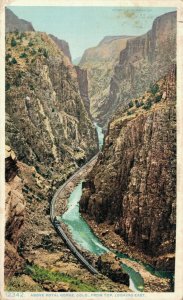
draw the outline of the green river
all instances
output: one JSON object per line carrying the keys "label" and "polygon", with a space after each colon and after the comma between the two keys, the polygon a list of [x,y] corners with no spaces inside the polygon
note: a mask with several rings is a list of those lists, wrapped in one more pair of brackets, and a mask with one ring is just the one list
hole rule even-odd
{"label": "green river", "polygon": [[[78,244],[84,249],[99,256],[100,255],[112,251],[104,246],[88,225],[81,215],[79,211],[79,201],[81,197],[82,193],[82,180],[71,194],[69,198],[67,206],[68,208],[66,212],[61,216],[62,220],[68,227],[72,235],[73,240]],[[130,286],[131,290],[138,292],[143,292],[144,287],[144,283],[143,279],[140,274],[133,269],[124,264],[122,264],[124,271],[129,274],[130,278]],[[96,124],[95,125],[98,133],[99,145],[99,149],[102,149],[104,135],[101,128]],[[156,274],[154,269],[148,265],[143,264],[150,273],[155,275],[159,277],[168,277],[167,274],[161,274],[161,272]],[[130,260],[134,260],[125,255],[121,253],[117,253],[117,257],[124,257]],[[142,264],[139,260],[138,262]]]}

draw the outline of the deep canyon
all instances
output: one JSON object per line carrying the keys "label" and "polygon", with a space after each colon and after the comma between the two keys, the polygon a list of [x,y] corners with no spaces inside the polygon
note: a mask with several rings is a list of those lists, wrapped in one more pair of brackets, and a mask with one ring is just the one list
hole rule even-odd
{"label": "deep canyon", "polygon": [[[92,48],[86,49],[78,65],[73,64],[68,43],[50,34],[36,31],[31,23],[18,18],[12,11],[6,8],[6,86],[6,138],[5,177],[6,183],[5,282],[7,291],[32,291],[79,292],[83,291],[128,292],[132,291],[149,292],[172,292],[174,287],[176,231],[176,35],[176,12],[167,13],[155,19],[150,30],[142,36],[121,35],[104,37],[98,45]],[[68,181],[67,186],[57,199],[56,210],[65,231],[79,250],[99,271],[98,275],[91,274],[78,262],[55,231],[50,219],[50,205],[56,190]],[[74,180],[69,180],[73,174],[77,175]],[[96,160],[91,160],[96,154]]]}

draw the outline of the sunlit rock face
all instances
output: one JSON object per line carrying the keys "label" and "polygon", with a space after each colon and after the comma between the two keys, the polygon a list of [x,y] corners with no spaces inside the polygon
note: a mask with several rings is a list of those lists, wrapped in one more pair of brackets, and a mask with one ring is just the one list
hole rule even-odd
{"label": "sunlit rock face", "polygon": [[81,97],[76,70],[69,60],[50,37],[46,33],[27,32],[22,34],[14,32],[6,34],[6,111],[7,115],[6,124],[6,137],[8,144],[12,146],[16,153],[19,160],[36,167],[39,172],[51,179],[53,174],[59,174],[67,176],[89,159],[97,152],[97,134]]}
{"label": "sunlit rock face", "polygon": [[[176,12],[171,12],[156,18],[153,23],[152,28],[145,34],[135,38],[129,37],[119,40],[124,44],[118,44],[122,47],[118,54],[108,51],[109,57],[105,62],[106,54],[105,49],[110,49],[110,45],[104,44],[105,47],[99,46],[95,48],[88,49],[85,53],[80,63],[81,66],[88,69],[89,85],[89,95],[91,99],[91,111],[94,118],[102,125],[106,127],[109,120],[112,118],[116,111],[122,108],[134,97],[140,97],[149,88],[150,84],[155,82],[161,78],[168,71],[170,67],[176,60]],[[120,50],[120,46],[116,49]]]}
{"label": "sunlit rock face", "polygon": [[72,61],[70,50],[69,45],[65,40],[58,39],[58,38],[51,34],[49,34],[49,35],[57,45],[64,54],[66,56],[69,58],[70,62]]}

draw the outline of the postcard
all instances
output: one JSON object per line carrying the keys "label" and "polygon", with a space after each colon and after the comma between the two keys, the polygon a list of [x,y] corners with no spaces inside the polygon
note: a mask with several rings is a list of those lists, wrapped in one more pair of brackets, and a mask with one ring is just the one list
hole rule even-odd
{"label": "postcard", "polygon": [[0,212],[1,248],[1,266],[0,287],[1,299],[91,299],[166,299],[183,300],[183,217],[182,191],[183,181],[182,144],[183,130],[182,122],[183,10],[183,1],[149,1],[145,0],[129,1],[98,1],[32,0],[24,1],[2,1],[0,14],[1,18],[1,88],[2,101],[1,118],[1,208]]}

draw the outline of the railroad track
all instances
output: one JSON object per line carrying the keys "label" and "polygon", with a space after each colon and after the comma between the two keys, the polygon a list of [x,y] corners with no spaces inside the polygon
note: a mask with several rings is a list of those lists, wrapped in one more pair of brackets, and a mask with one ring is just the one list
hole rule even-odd
{"label": "railroad track", "polygon": [[55,204],[61,192],[65,189],[69,182],[70,182],[79,175],[79,173],[85,169],[90,163],[96,159],[97,159],[99,153],[97,153],[91,160],[82,167],[67,180],[64,184],[60,186],[54,195],[51,201],[50,206],[50,218],[53,225],[55,229],[58,234],[62,239],[66,245],[70,250],[75,257],[77,258],[79,262],[93,274],[98,274],[98,272],[85,258],[79,251],[72,242],[69,238],[64,231],[62,227],[61,221],[57,219],[57,218],[54,212],[55,210]]}

